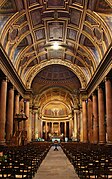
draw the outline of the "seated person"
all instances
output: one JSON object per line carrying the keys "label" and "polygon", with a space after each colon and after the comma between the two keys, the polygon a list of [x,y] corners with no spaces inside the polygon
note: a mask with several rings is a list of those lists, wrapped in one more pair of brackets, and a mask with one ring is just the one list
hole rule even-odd
{"label": "seated person", "polygon": [[58,148],[58,141],[56,139],[54,142],[54,148],[55,146],[54,150],[58,150],[57,146]]}

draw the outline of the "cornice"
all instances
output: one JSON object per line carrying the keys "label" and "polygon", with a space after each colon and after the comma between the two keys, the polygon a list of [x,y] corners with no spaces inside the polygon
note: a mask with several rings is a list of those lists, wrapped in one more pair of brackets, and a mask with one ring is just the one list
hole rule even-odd
{"label": "cornice", "polygon": [[18,92],[19,92],[21,96],[25,96],[24,95],[26,91],[25,85],[23,83],[16,71],[13,65],[7,55],[3,49],[1,43],[0,45],[0,67],[3,72],[8,78],[14,86]]}
{"label": "cornice", "polygon": [[109,72],[112,68],[112,43],[111,43],[108,49],[100,63],[97,68],[94,74],[88,84],[85,90],[87,91],[88,96],[89,96],[94,92],[97,87],[104,79]]}

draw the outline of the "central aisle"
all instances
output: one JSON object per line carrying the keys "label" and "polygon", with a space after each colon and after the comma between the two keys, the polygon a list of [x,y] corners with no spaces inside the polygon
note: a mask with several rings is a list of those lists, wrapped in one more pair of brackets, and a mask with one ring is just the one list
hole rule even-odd
{"label": "central aisle", "polygon": [[35,175],[34,179],[79,179],[72,165],[69,161],[61,148],[62,147],[58,147],[58,151],[54,151],[54,147],[51,147],[51,148],[47,155],[41,164],[36,174]]}

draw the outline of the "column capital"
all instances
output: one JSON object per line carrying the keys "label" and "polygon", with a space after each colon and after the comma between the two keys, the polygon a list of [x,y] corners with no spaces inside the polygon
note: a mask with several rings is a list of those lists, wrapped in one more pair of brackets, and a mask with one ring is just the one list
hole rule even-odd
{"label": "column capital", "polygon": [[89,102],[93,101],[92,100],[89,96],[88,101]]}
{"label": "column capital", "polygon": [[29,113],[32,113],[32,109],[28,110],[31,112]]}
{"label": "column capital", "polygon": [[83,97],[82,101],[85,102],[89,101],[88,100],[88,98],[84,99]]}
{"label": "column capital", "polygon": [[20,94],[16,89],[15,91],[15,95],[20,96]]}
{"label": "column capital", "polygon": [[101,88],[102,90],[105,86],[105,83],[103,82],[99,84],[97,88],[100,89]]}
{"label": "column capital", "polygon": [[38,106],[34,106],[32,107],[34,111],[36,111],[40,108]]}
{"label": "column capital", "polygon": [[79,112],[78,108],[77,110],[76,108],[74,111],[74,114]]}
{"label": "column capital", "polygon": [[92,93],[92,97],[97,95],[97,89]]}
{"label": "column capital", "polygon": [[24,102],[30,102],[30,99],[26,98],[23,98]]}
{"label": "column capital", "polygon": [[8,89],[10,89],[14,90],[14,88],[13,84],[9,84],[11,85],[8,85]]}
{"label": "column capital", "polygon": [[75,111],[79,110],[79,108],[77,107],[72,107],[72,110]]}
{"label": "column capital", "polygon": [[112,79],[111,77],[106,76],[104,79],[104,81],[106,81]]}
{"label": "column capital", "polygon": [[98,85],[97,90],[102,89],[102,86],[100,85]]}
{"label": "column capital", "polygon": [[7,82],[8,80],[8,78],[7,77],[3,77],[2,80],[2,82]]}

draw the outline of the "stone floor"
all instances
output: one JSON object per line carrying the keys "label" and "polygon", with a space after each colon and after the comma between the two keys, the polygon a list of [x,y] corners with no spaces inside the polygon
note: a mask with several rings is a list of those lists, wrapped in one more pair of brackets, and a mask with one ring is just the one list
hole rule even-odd
{"label": "stone floor", "polygon": [[51,148],[47,155],[41,164],[38,170],[33,179],[79,179],[73,167],[69,161],[61,148],[62,147],[58,147],[58,151],[54,151],[54,147],[51,147]]}

